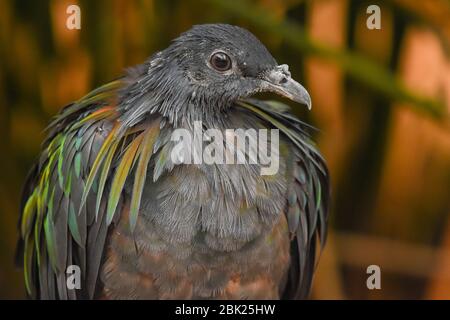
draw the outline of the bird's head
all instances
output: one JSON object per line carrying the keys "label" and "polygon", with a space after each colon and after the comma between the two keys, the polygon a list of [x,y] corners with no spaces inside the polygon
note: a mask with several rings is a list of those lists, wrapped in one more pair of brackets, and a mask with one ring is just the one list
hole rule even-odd
{"label": "bird's head", "polygon": [[175,113],[181,115],[186,109],[199,113],[217,112],[230,106],[239,99],[247,98],[259,92],[273,92],[311,108],[311,99],[305,88],[292,78],[287,65],[279,65],[266,48],[252,33],[240,27],[223,24],[206,24],[195,26],[175,39],[169,47],[151,57],[143,69],[144,75],[139,81],[138,90],[149,98],[152,94],[158,98],[159,102],[148,102],[149,107],[159,106],[159,112],[169,116]]}

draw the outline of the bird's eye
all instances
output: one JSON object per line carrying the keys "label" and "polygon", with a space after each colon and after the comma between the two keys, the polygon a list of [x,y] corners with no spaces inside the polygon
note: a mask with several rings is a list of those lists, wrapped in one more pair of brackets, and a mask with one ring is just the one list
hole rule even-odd
{"label": "bird's eye", "polygon": [[217,52],[212,55],[210,59],[210,63],[213,67],[215,69],[221,72],[227,71],[227,70],[231,69],[231,64],[232,66],[231,60],[229,56],[223,52]]}

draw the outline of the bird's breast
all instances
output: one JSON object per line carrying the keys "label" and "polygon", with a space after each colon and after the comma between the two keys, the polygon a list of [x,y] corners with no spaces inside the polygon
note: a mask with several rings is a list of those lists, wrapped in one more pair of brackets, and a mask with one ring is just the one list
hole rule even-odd
{"label": "bird's breast", "polygon": [[[103,293],[106,298],[134,298],[277,298],[289,261],[289,235],[283,211],[286,207],[287,173],[287,159],[280,155],[277,171],[272,175],[261,175],[261,164],[172,164],[167,162],[155,182],[153,167],[149,171],[144,188],[137,226],[132,235],[129,231],[126,206],[118,226],[112,230],[108,243],[107,258],[102,270]],[[240,123],[244,128],[252,126],[255,122]],[[241,118],[231,119],[236,127]],[[126,188],[129,197],[132,186]]]}
{"label": "bird's breast", "polygon": [[[278,176],[261,176],[244,165],[220,166],[206,170],[200,166],[190,165],[180,165],[154,183],[150,178],[144,190],[143,202],[134,234],[129,234],[125,209],[118,226],[112,231],[108,244],[107,258],[102,270],[105,297],[130,298],[144,297],[149,298],[277,298],[289,260],[289,237],[284,214],[286,185],[283,171]],[[286,165],[281,164],[282,171]]]}

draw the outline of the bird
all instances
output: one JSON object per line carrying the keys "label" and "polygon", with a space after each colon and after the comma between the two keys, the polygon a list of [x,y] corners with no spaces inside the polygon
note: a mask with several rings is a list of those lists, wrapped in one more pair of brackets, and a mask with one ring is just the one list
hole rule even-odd
{"label": "bird", "polygon": [[[292,78],[288,65],[279,65],[259,39],[244,28],[227,24],[199,24],[182,33],[165,48],[150,56],[144,63],[126,70],[122,76],[95,89],[80,99],[64,107],[49,123],[41,150],[24,183],[19,220],[18,261],[23,267],[27,296],[33,299],[308,299],[318,256],[326,241],[330,197],[329,174],[326,162],[311,138],[315,128],[297,118],[286,103],[278,101],[256,99],[257,93],[264,92],[311,108],[311,98],[307,90]],[[197,163],[177,162],[173,155],[176,144],[172,134],[178,130],[191,133],[199,122],[201,134],[213,129],[225,135],[216,139],[216,146],[224,146],[228,130],[277,130],[279,147],[277,170],[272,174],[261,174],[262,163]],[[68,268],[74,266],[79,270],[79,287],[68,287]]]}

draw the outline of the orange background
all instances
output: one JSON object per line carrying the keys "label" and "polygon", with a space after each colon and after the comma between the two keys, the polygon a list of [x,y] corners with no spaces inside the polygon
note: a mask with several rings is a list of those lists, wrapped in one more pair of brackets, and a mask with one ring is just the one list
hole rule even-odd
{"label": "orange background", "polygon": [[[222,22],[240,25],[254,32],[267,46],[279,63],[288,63],[293,75],[310,91],[314,106],[312,112],[298,111],[298,116],[321,129],[315,137],[329,164],[333,186],[333,198],[329,242],[319,262],[311,298],[320,299],[419,299],[450,298],[450,59],[450,2],[445,0],[418,1],[410,0],[364,1],[334,0],[184,1],[118,0],[109,1],[45,0],[41,1],[0,1],[0,298],[24,298],[22,273],[13,266],[20,189],[27,171],[36,157],[49,119],[64,105],[80,97],[97,86],[121,75],[126,67],[143,62],[152,53],[167,46],[170,40],[196,23]],[[366,268],[372,264],[380,265],[382,290],[368,290]],[[371,3],[381,7],[381,30],[368,30],[366,9]],[[68,30],[66,9],[72,3],[81,7],[81,30]]]}

